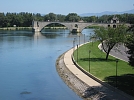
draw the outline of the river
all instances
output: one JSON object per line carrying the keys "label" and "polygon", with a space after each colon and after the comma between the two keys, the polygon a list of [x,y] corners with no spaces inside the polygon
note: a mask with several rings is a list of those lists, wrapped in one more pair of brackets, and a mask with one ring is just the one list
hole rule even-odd
{"label": "river", "polygon": [[73,34],[69,33],[69,30],[59,29],[47,29],[42,31],[42,33],[33,33],[29,31],[0,31],[0,100],[81,100],[81,98],[74,93],[62,80],[59,76],[56,70],[55,64],[58,57],[60,55],[66,51],[73,47],[73,42],[74,38],[78,39],[76,44],[79,44],[78,35],[80,35],[80,42],[83,43],[84,41],[84,35],[85,37],[85,41],[89,41],[90,33],[93,33],[93,29],[84,29],[81,34]]}

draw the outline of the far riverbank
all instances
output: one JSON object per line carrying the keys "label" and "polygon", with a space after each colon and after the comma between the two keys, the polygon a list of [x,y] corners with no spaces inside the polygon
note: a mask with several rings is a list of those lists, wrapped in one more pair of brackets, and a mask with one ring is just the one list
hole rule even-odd
{"label": "far riverbank", "polygon": [[[0,30],[4,30],[2,31],[7,30],[31,30],[32,32],[32,27],[3,27],[1,28],[0,29]],[[44,27],[44,29],[67,29],[67,27],[63,27],[65,26],[61,27]],[[92,25],[92,26],[85,27],[88,29],[89,28],[90,29],[95,28],[99,28],[99,26]]]}
{"label": "far riverbank", "polygon": [[[32,27],[2,27],[4,28],[0,28],[0,30],[32,30]],[[44,27],[44,29],[66,29],[66,27]]]}
{"label": "far riverbank", "polygon": [[2,31],[7,30],[32,30],[32,27],[2,27],[4,28],[0,28],[0,30],[4,30]]}

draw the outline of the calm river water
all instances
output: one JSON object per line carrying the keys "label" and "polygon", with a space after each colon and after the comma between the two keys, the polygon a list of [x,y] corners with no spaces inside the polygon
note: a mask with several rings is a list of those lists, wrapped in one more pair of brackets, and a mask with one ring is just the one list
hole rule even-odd
{"label": "calm river water", "polygon": [[[55,65],[57,57],[69,49],[72,48],[74,38],[77,38],[77,43],[79,42],[78,39],[79,39],[77,34],[71,34],[70,35],[69,30],[58,29],[56,30],[45,30],[41,33],[33,33],[29,31],[0,31],[0,100],[81,100],[81,98],[74,93],[62,80],[58,75]],[[89,41],[90,32],[91,33],[93,33],[93,29],[84,29],[80,37],[80,42],[83,43],[84,41],[84,33],[85,35],[85,41]]]}

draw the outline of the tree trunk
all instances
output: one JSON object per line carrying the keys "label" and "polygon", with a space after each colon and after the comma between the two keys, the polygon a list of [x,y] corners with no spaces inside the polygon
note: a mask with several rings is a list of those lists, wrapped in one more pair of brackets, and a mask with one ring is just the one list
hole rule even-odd
{"label": "tree trunk", "polygon": [[108,60],[108,57],[111,50],[115,45],[117,43],[108,43],[106,46],[106,48],[109,50],[105,50],[105,43],[104,45],[105,41],[104,40],[104,44],[102,41],[102,47],[106,54],[106,60]]}
{"label": "tree trunk", "polygon": [[106,60],[108,60],[109,53],[106,53]]}
{"label": "tree trunk", "polygon": [[107,52],[104,47],[104,43],[102,42],[101,41],[102,45],[102,49],[107,53]]}
{"label": "tree trunk", "polygon": [[106,53],[106,60],[108,60],[108,57],[111,50],[111,49],[110,47]]}

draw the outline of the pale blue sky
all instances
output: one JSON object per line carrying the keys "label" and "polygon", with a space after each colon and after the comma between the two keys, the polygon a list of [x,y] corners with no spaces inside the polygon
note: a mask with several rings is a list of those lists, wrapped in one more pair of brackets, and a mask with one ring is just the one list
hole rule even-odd
{"label": "pale blue sky", "polygon": [[1,0],[0,3],[0,12],[18,12],[16,13],[22,12],[39,13],[43,14],[47,14],[51,12],[55,13],[56,14],[62,14],[66,15],[73,12],[78,14],[89,13],[95,13],[107,11],[117,11],[119,12],[134,9],[134,0]]}

